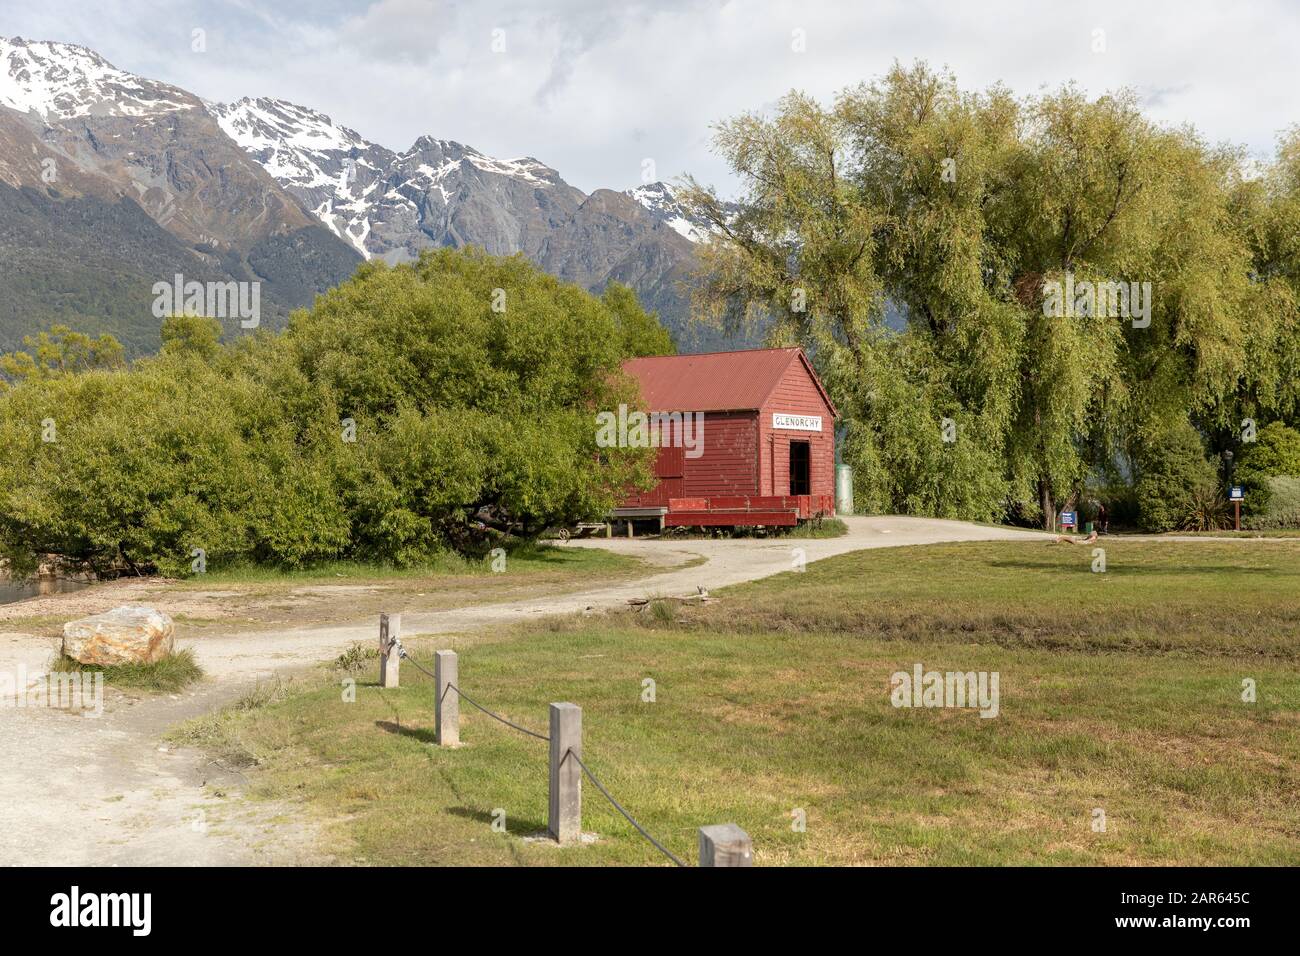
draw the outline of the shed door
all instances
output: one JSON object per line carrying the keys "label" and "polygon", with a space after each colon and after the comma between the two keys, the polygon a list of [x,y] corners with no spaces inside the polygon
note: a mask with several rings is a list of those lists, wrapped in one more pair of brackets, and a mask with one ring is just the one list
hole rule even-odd
{"label": "shed door", "polygon": [[685,492],[684,483],[684,449],[680,444],[675,447],[667,446],[659,448],[655,464],[655,475],[659,480],[659,488],[665,502],[668,498],[683,497]]}
{"label": "shed door", "polygon": [[789,452],[789,493],[793,496],[810,494],[811,482],[811,454],[810,441],[790,441]]}

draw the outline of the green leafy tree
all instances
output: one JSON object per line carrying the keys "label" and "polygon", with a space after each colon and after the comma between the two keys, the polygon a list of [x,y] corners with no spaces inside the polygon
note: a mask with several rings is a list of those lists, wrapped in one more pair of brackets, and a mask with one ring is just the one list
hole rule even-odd
{"label": "green leafy tree", "polygon": [[1270,422],[1259,429],[1254,442],[1246,444],[1236,464],[1234,480],[1243,487],[1246,511],[1253,514],[1262,514],[1270,509],[1273,484],[1271,478],[1300,478],[1300,432],[1280,422]]}
{"label": "green leafy tree", "polygon": [[219,320],[207,317],[181,314],[164,318],[161,328],[161,350],[166,353],[179,352],[191,353],[209,360],[213,359],[219,353],[222,330]]}
{"label": "green leafy tree", "polygon": [[410,564],[452,547],[471,553],[511,536],[532,537],[547,527],[605,513],[629,489],[648,484],[651,449],[598,448],[595,414],[634,396],[619,366],[634,342],[663,343],[640,310],[614,292],[616,308],[540,272],[521,258],[499,259],[474,251],[439,250],[396,269],[374,263],[294,317],[286,333],[249,335],[223,347],[209,322],[182,318],[165,323],[163,352],[126,368],[96,369],[90,360],[47,359],[0,396],[0,556],[20,575],[48,556],[103,572],[156,570],[174,575],[242,560],[296,567],[339,556]]}
{"label": "green leafy tree", "polygon": [[[97,369],[122,368],[125,364],[125,354],[122,346],[113,336],[106,333],[94,339],[63,325],[54,325],[48,332],[42,331],[36,336],[23,337],[26,349],[0,356],[0,375],[15,381],[21,381],[29,378],[73,373]],[[0,387],[4,386],[4,378],[0,378]]]}
{"label": "green leafy tree", "polygon": [[[623,323],[635,313],[615,291],[615,310],[583,291],[544,274],[521,257],[496,258],[474,251],[430,250],[411,266],[367,265],[350,281],[320,298],[311,313],[295,313],[286,336],[302,374],[327,386],[343,415],[356,418],[360,450],[390,464],[409,453],[424,463],[392,489],[358,489],[362,545],[376,550],[449,540],[467,548],[484,527],[503,533],[535,535],[548,526],[607,511],[629,487],[648,481],[649,454],[644,450],[598,449],[593,415],[630,399],[632,384],[621,376],[619,365],[633,344]],[[403,449],[390,447],[395,435],[408,436]]]}
{"label": "green leafy tree", "polygon": [[1296,225],[1300,220],[1300,127],[1293,127],[1280,138],[1275,161],[1255,176],[1238,175],[1232,185],[1230,216],[1250,250],[1250,273],[1254,295],[1253,309],[1243,319],[1251,328],[1245,374],[1241,375],[1236,392],[1213,410],[1208,422],[1231,435],[1238,431],[1241,418],[1278,418],[1300,425],[1300,232]]}
{"label": "green leafy tree", "polygon": [[612,281],[601,294],[601,302],[611,314],[621,332],[623,354],[628,357],[639,357],[676,354],[677,348],[668,330],[660,324],[655,314],[647,312],[642,308],[632,288]]}
{"label": "green leafy tree", "polygon": [[1137,460],[1139,470],[1135,488],[1140,523],[1145,530],[1157,532],[1193,528],[1201,531],[1206,523],[1199,515],[1210,510],[1206,503],[1221,496],[1216,466],[1206,458],[1202,437],[1188,422],[1180,421],[1141,438]]}
{"label": "green leafy tree", "polygon": [[[964,481],[978,491],[958,498],[963,516],[984,517],[999,511],[1036,517],[1047,525],[1058,504],[1076,499],[1091,473],[1137,455],[1140,435],[1179,421],[1227,422],[1246,390],[1279,391],[1283,372],[1275,363],[1260,373],[1251,358],[1278,340],[1278,322],[1259,322],[1281,293],[1260,286],[1246,229],[1237,214],[1240,154],[1207,148],[1191,131],[1159,128],[1143,117],[1131,92],[1089,99],[1073,87],[1019,100],[998,86],[981,93],[961,91],[951,75],[896,65],[881,81],[845,90],[829,108],[799,93],[786,96],[771,115],[747,115],[719,124],[715,145],[745,186],[737,207],[688,179],[684,200],[717,231],[703,254],[700,310],[725,326],[771,320],[773,342],[801,342],[813,353],[851,427],[847,461],[858,466],[858,484],[876,508],[938,514],[954,494],[917,494],[908,488],[943,486],[950,459],[918,454],[940,429],[939,416],[966,423],[958,433],[981,443],[963,454]],[[1052,289],[1111,282],[1138,283],[1138,297],[1121,310],[1117,295],[1051,309]],[[917,465],[905,488],[872,470],[911,460]]]}

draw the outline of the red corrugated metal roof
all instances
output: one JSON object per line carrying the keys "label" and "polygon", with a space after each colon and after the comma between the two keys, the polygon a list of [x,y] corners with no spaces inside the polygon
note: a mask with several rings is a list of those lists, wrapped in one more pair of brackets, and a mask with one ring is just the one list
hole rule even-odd
{"label": "red corrugated metal roof", "polygon": [[797,348],[760,349],[697,354],[635,358],[625,361],[622,368],[640,383],[645,412],[752,410],[760,409],[777,386],[792,362],[803,362],[829,406],[830,401],[801,349]]}

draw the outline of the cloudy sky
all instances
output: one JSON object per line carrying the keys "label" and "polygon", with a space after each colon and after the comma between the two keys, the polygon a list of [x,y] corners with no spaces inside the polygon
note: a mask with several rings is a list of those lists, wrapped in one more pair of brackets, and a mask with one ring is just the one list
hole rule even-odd
{"label": "cloudy sky", "polygon": [[[981,88],[1000,80],[1022,94],[1074,80],[1093,94],[1127,85],[1137,90],[1154,119],[1171,124],[1193,123],[1208,140],[1240,143],[1262,158],[1270,154],[1278,131],[1300,121],[1300,3],[1284,0],[1122,0],[1115,2],[1036,0],[864,0],[836,3],[813,0],[658,0],[642,3],[588,0],[0,0],[0,35],[67,41],[92,46],[120,68],[180,85],[209,100],[271,95],[320,109],[373,141],[401,150],[422,134],[464,142],[496,157],[537,156],[582,190],[638,184],[647,158],[663,180],[688,172],[730,191],[726,170],[710,150],[710,124],[740,112],[763,108],[794,87],[828,100],[839,88],[879,76],[896,59],[951,67],[963,87]],[[206,50],[192,50],[194,30],[205,30]]]}

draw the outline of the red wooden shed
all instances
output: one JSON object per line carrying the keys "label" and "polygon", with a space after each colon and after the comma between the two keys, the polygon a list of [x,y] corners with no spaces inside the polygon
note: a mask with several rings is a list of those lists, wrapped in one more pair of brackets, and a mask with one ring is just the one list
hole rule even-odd
{"label": "red wooden shed", "polygon": [[642,411],[659,417],[662,434],[665,415],[700,413],[692,419],[703,426],[697,445],[687,448],[668,438],[661,439],[656,464],[657,487],[627,499],[613,516],[627,520],[658,518],[661,526],[757,526],[792,525],[801,519],[833,514],[835,472],[834,427],[837,411],[801,348],[780,348],[629,359],[622,368],[640,384]]}

